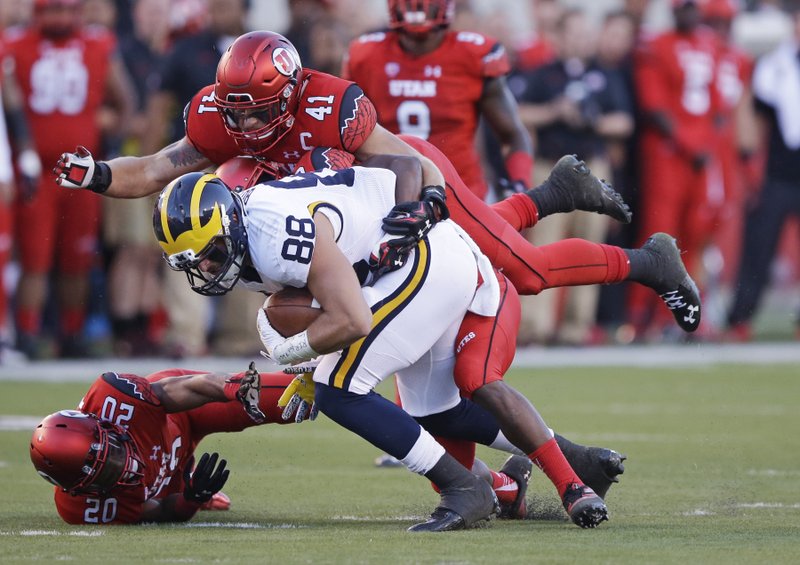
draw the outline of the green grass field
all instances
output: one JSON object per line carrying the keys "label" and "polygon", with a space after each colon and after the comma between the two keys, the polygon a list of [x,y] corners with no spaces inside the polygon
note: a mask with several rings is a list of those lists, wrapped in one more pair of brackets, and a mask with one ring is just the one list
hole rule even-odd
{"label": "green grass field", "polygon": [[[443,534],[410,534],[404,530],[431,511],[438,499],[425,480],[404,470],[373,468],[374,448],[325,419],[296,426],[270,426],[206,439],[201,449],[221,451],[233,472],[225,491],[234,500],[231,512],[201,513],[186,525],[91,528],[64,526],[54,511],[51,488],[36,474],[28,458],[29,431],[0,431],[0,562],[165,563],[634,563],[800,563],[800,367],[793,365],[762,366],[667,369],[557,369],[514,371],[507,379],[534,401],[550,425],[573,441],[616,448],[628,455],[625,475],[606,497],[612,519],[595,530],[582,530],[566,521],[550,483],[536,471],[532,485],[536,519],[521,522],[495,521],[487,528]],[[76,404],[88,384],[0,382],[0,415],[42,415]],[[480,455],[495,467],[503,461],[504,455],[481,448]]]}

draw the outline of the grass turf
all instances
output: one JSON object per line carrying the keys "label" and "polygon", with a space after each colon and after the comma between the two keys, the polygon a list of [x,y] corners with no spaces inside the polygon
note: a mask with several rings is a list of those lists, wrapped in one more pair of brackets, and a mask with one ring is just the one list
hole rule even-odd
{"label": "grass turf", "polygon": [[[487,528],[443,534],[409,534],[404,529],[428,514],[438,499],[425,480],[400,469],[376,469],[371,464],[377,450],[325,419],[296,426],[269,426],[206,439],[200,449],[220,451],[233,471],[225,491],[234,501],[230,512],[202,512],[187,525],[92,528],[67,526],[55,515],[50,487],[35,474],[27,454],[30,431],[0,431],[0,480],[3,496],[0,512],[0,559],[3,563],[64,560],[91,563],[175,562],[180,563],[575,563],[796,563],[800,554],[800,458],[796,434],[800,427],[800,367],[788,364],[745,367],[723,366],[695,369],[558,369],[513,371],[507,378],[537,405],[549,424],[565,436],[580,443],[612,447],[628,454],[626,473],[606,498],[612,519],[595,530],[582,530],[567,522],[552,487],[542,473],[535,472],[531,489],[535,519],[522,522],[495,521]],[[0,382],[0,415],[44,415],[60,408],[75,406],[88,384]],[[478,454],[497,469],[505,455],[481,448]]]}

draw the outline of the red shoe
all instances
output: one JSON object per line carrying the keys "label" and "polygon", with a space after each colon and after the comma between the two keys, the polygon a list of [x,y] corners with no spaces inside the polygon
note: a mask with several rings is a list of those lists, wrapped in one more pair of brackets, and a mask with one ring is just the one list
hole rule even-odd
{"label": "red shoe", "polygon": [[214,494],[211,499],[200,506],[200,510],[207,511],[226,511],[230,509],[231,503],[231,499],[221,491]]}

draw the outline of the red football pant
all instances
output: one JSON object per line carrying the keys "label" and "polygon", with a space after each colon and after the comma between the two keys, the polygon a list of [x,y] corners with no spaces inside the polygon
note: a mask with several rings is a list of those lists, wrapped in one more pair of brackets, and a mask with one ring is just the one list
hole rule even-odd
{"label": "red football pant", "polygon": [[[685,264],[690,274],[695,275],[703,247],[709,240],[715,228],[715,220],[724,200],[724,190],[720,182],[709,182],[705,170],[698,171],[693,168],[689,159],[675,153],[671,147],[661,140],[645,136],[642,143],[644,166],[639,216],[640,226],[640,244],[655,232],[665,232],[676,238]],[[629,304],[632,321],[641,327],[650,316],[654,314],[656,326],[664,326],[670,323],[671,317],[668,310],[654,307],[659,301],[656,295],[641,285],[634,285],[630,291]]]}
{"label": "red football pant", "polygon": [[43,175],[36,194],[31,200],[17,203],[16,212],[16,243],[18,247],[20,264],[25,273],[42,274],[50,271],[55,261],[59,272],[70,275],[80,275],[88,272],[94,262],[100,222],[101,196],[86,190],[68,190],[57,186],[49,175]]}
{"label": "red football pant", "polygon": [[[506,275],[521,295],[537,294],[546,288],[591,284],[606,284],[625,280],[629,272],[627,257],[621,248],[578,239],[569,239],[539,247],[532,245],[518,231],[531,225],[513,226],[477,196],[465,185],[448,159],[430,143],[415,137],[400,135],[402,139],[436,164],[446,177],[447,203],[452,219],[466,231],[492,263]],[[519,217],[531,217],[523,212]]]}

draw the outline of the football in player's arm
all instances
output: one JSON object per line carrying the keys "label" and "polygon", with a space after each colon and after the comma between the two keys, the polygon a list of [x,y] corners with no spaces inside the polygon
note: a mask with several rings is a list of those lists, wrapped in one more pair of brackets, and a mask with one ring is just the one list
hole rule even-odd
{"label": "football in player's arm", "polygon": [[[195,465],[194,452],[201,439],[211,433],[239,431],[258,424],[294,422],[294,414],[284,414],[289,398],[282,398],[283,391],[292,383],[292,392],[302,393],[302,379],[282,373],[259,375],[252,362],[247,371],[240,373],[201,373],[184,369],[168,369],[145,377],[108,372],[94,382],[76,410],[63,410],[47,416],[34,431],[30,446],[30,456],[38,474],[56,486],[54,495],[57,511],[64,521],[73,524],[127,524],[145,522],[177,522],[189,520],[220,491],[228,477],[227,462],[216,454],[202,454]],[[295,402],[293,406],[306,412],[309,406]]]}

